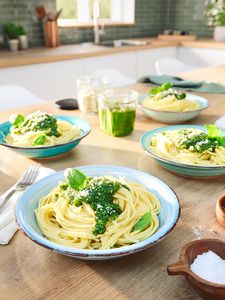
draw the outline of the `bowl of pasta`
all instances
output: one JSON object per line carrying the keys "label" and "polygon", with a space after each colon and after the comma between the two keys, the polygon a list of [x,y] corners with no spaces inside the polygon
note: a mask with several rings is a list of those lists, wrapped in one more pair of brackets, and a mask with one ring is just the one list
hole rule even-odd
{"label": "bowl of pasta", "polygon": [[193,125],[176,125],[172,126],[168,126],[155,129],[148,132],[142,136],[140,141],[144,150],[163,167],[173,172],[186,177],[200,177],[205,178],[223,175],[225,174],[225,131],[220,129],[215,125],[207,125],[203,126]]}
{"label": "bowl of pasta", "polygon": [[36,243],[57,253],[77,258],[93,260],[111,259],[135,253],[143,250],[162,240],[177,224],[180,214],[180,206],[178,198],[168,185],[157,178],[141,171],[129,168],[105,165],[92,166],[84,166],[55,173],[39,181],[26,190],[17,203],[15,210],[16,221],[23,233]]}
{"label": "bowl of pasta", "polygon": [[194,118],[199,115],[201,111],[205,110],[209,105],[209,101],[202,97],[192,94],[187,94],[172,88],[174,86],[170,83],[166,83],[161,86],[154,88],[147,94],[140,96],[139,99],[138,106],[143,113],[149,117],[160,122],[171,124],[177,124],[185,122]]}
{"label": "bowl of pasta", "polygon": [[53,115],[43,112],[37,111],[26,116],[19,114],[11,116],[8,122],[0,124],[0,145],[7,147],[20,154],[32,158],[48,158],[60,155],[65,153],[77,146],[84,137],[88,135],[91,129],[90,125],[86,121],[76,117],[57,115]]}

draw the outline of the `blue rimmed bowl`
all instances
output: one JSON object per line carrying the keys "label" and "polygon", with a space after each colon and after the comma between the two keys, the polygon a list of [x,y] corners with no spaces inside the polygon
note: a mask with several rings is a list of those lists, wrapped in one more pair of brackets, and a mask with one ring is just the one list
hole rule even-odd
{"label": "blue rimmed bowl", "polygon": [[[153,159],[163,167],[174,173],[187,177],[200,178],[206,178],[218,176],[225,175],[225,165],[215,166],[211,166],[191,165],[166,159],[156,154],[150,149],[150,145],[152,137],[158,133],[169,130],[175,130],[192,128],[199,129],[205,131],[207,130],[203,126],[193,125],[175,125],[173,126],[167,126],[158,128],[150,131],[146,133],[141,137],[140,142],[144,150],[148,152]],[[223,135],[225,136],[225,130],[222,130]]]}
{"label": "blue rimmed bowl", "polygon": [[23,233],[36,243],[42,246],[60,254],[82,259],[99,260],[110,259],[128,255],[146,249],[160,241],[171,231],[173,230],[177,223],[180,215],[180,206],[179,201],[176,195],[168,185],[157,178],[141,171],[129,168],[104,165],[100,165],[96,166],[92,165],[79,167],[78,168],[89,176],[98,176],[109,175],[117,177],[124,176],[127,181],[134,181],[142,184],[151,192],[158,197],[161,203],[161,210],[159,215],[159,229],[150,237],[140,242],[131,245],[118,248],[103,250],[92,250],[78,249],[60,245],[50,241],[43,236],[38,226],[35,215],[35,209],[37,208],[40,198],[48,194],[64,177],[64,173],[63,171],[55,173],[41,180],[28,188],[18,201],[15,210],[16,221]]}
{"label": "blue rimmed bowl", "polygon": [[176,124],[183,123],[187,121],[195,118],[199,115],[201,111],[205,110],[209,106],[209,102],[207,99],[197,95],[191,94],[187,94],[187,99],[191,101],[196,101],[200,104],[200,108],[195,110],[183,112],[163,111],[147,108],[143,105],[143,101],[150,95],[146,94],[145,95],[141,95],[139,98],[138,105],[139,108],[144,114],[153,119],[163,123],[174,124]]}
{"label": "blue rimmed bowl", "polygon": [[77,146],[83,138],[89,134],[91,130],[89,123],[82,119],[75,117],[59,115],[55,115],[56,119],[59,120],[66,121],[71,124],[75,126],[79,127],[82,133],[79,137],[72,140],[66,143],[51,146],[31,147],[21,147],[7,144],[4,139],[9,133],[11,127],[11,123],[7,122],[0,124],[0,145],[7,147],[16,152],[24,156],[31,158],[49,158],[61,155],[71,150]]}

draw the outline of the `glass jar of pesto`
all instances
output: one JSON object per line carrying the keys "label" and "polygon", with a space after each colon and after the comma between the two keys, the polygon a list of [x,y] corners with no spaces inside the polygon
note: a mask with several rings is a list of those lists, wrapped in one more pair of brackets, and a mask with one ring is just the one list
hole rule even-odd
{"label": "glass jar of pesto", "polygon": [[107,91],[99,96],[98,100],[99,106],[99,119],[100,129],[107,134],[118,137],[125,136],[131,134],[134,128],[134,124],[136,115],[136,107],[138,95],[137,91],[122,91],[110,90],[112,91]]}

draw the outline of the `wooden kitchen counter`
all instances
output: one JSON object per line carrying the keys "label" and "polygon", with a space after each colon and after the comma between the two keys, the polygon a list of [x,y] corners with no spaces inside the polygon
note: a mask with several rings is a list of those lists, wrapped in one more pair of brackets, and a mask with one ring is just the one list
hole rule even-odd
{"label": "wooden kitchen counter", "polygon": [[133,40],[142,40],[147,42],[147,45],[130,46],[116,47],[108,47],[96,45],[92,43],[85,43],[69,45],[60,46],[56,48],[45,48],[47,47],[31,48],[26,50],[14,52],[6,51],[0,51],[0,68],[13,67],[25,65],[44,63],[76,59],[98,56],[109,55],[119,53],[141,50],[143,50],[173,46],[177,46],[179,44],[175,41],[163,41],[156,39],[148,38],[138,39],[134,38]]}
{"label": "wooden kitchen counter", "polygon": [[180,45],[182,46],[198,48],[214,49],[217,50],[225,50],[225,42],[216,41],[212,39],[197,39],[199,40],[189,41],[182,41]]}
{"label": "wooden kitchen counter", "polygon": [[14,52],[6,51],[0,51],[0,68],[4,68],[35,64],[69,60],[108,55],[119,53],[134,51],[144,50],[167,47],[185,46],[188,47],[204,48],[221,50],[225,50],[225,42],[217,42],[211,39],[202,39],[191,41],[178,41],[171,39],[170,41],[164,40],[160,40],[156,38],[133,38],[133,40],[146,41],[148,45],[130,46],[118,47],[118,48],[99,46],[92,43],[87,43],[68,45],[63,45],[56,48],[45,48],[47,47],[31,48],[27,50]]}
{"label": "wooden kitchen counter", "polygon": [[[85,261],[71,258],[54,253],[37,245],[18,231],[8,246],[0,246],[0,300],[56,299],[85,299],[122,299],[147,300],[151,299],[160,300],[196,300],[200,299],[187,283],[183,277],[168,277],[166,269],[167,265],[178,260],[179,253],[182,246],[191,241],[198,238],[217,238],[225,240],[225,231],[217,222],[215,215],[215,206],[217,198],[224,192],[225,177],[201,180],[184,178],[173,174],[156,164],[150,156],[142,150],[139,141],[140,137],[144,132],[163,125],[144,116],[140,112],[137,116],[134,133],[130,136],[122,138],[118,138],[105,135],[99,129],[97,116],[72,111],[68,112],[59,110],[50,102],[43,105],[18,110],[12,112],[28,113],[37,109],[44,111],[82,117],[92,124],[92,132],[82,141],[80,145],[64,157],[53,160],[40,160],[44,166],[58,170],[82,165],[97,164],[107,164],[131,167],[147,172],[166,182],[178,195],[181,205],[181,217],[175,229],[163,240],[156,245],[142,252],[122,258],[109,261]],[[0,171],[1,175],[0,192],[2,193],[15,182],[22,173],[33,161],[13,153],[8,149],[0,146]],[[224,113],[225,103],[224,95],[203,94],[211,101],[211,106],[191,123],[198,124],[212,123]],[[136,85],[135,88],[143,94],[149,89],[142,85]],[[6,120],[12,111],[0,115],[1,121]],[[193,71],[183,76],[191,78],[199,71]],[[225,79],[225,67],[220,73]]]}

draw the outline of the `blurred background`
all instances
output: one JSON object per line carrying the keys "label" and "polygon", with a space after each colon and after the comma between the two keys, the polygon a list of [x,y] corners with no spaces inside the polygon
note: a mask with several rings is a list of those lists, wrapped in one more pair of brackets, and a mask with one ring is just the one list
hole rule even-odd
{"label": "blurred background", "polygon": [[[38,99],[47,100],[69,97],[77,97],[77,80],[85,76],[107,77],[113,88],[135,83],[139,79],[150,74],[160,75],[164,74],[175,75],[192,69],[225,64],[225,0],[219,0],[113,0],[0,0],[0,108],[8,108],[7,99],[12,102],[12,106],[31,103],[31,94]],[[28,101],[23,100],[27,92]]]}

